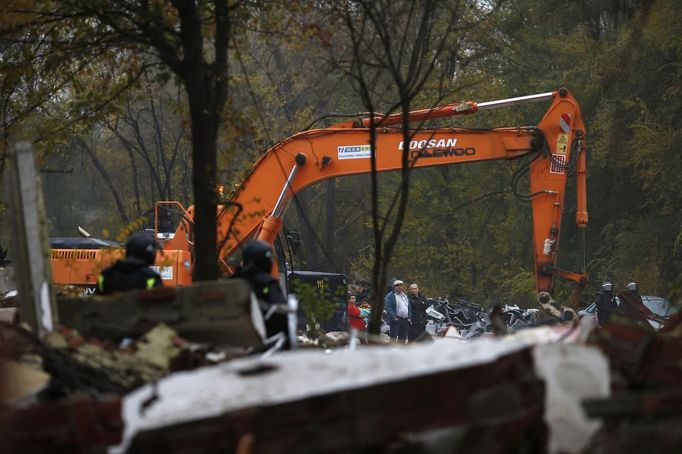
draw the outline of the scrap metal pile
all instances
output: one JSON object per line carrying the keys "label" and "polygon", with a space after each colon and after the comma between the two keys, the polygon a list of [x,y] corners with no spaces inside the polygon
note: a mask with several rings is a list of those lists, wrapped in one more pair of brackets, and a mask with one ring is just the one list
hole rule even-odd
{"label": "scrap metal pile", "polygon": [[[454,327],[459,335],[468,340],[493,331],[493,324],[488,310],[482,306],[462,299],[451,302],[446,298],[429,299],[430,306],[426,311],[429,320],[425,330],[432,335],[444,335],[450,327]],[[540,309],[522,309],[516,305],[506,305],[496,308],[495,315],[499,313],[500,319],[494,321],[505,326],[504,331],[510,332],[532,326],[539,322],[538,315]],[[563,322],[563,320],[556,320],[556,322]]]}

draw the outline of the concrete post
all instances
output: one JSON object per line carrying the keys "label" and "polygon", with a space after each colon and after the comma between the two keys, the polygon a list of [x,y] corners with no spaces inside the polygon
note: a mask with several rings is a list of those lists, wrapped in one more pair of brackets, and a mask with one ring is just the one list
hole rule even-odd
{"label": "concrete post", "polygon": [[49,257],[48,231],[46,223],[45,210],[40,181],[36,172],[35,159],[32,144],[24,141],[16,143],[12,148],[5,177],[5,191],[9,213],[13,242],[10,248],[15,265],[15,275],[18,293],[20,319],[28,323],[39,336],[53,330],[58,323],[54,296],[51,286],[52,274]]}

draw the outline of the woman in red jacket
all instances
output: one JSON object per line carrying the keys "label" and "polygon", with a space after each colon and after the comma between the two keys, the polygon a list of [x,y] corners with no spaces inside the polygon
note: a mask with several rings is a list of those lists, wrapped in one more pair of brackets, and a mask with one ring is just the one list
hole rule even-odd
{"label": "woman in red jacket", "polygon": [[366,329],[366,324],[364,320],[361,315],[361,311],[357,303],[356,295],[350,294],[348,298],[347,310],[348,314],[349,329],[356,329],[361,331]]}

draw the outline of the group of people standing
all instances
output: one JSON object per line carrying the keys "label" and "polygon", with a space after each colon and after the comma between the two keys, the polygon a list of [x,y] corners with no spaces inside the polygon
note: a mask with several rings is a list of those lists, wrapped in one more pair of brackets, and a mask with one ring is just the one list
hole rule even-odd
{"label": "group of people standing", "polygon": [[[414,283],[410,284],[408,293],[403,292],[404,282],[398,279],[393,282],[392,290],[385,295],[384,302],[384,309],[386,313],[386,320],[390,327],[390,338],[406,342],[413,341],[423,334],[428,321],[426,310],[429,306],[426,296],[420,292],[418,284]],[[369,307],[364,299],[362,303],[357,302],[357,296],[353,294],[348,295],[348,314],[349,328],[361,331],[367,329],[367,318],[369,314]]]}
{"label": "group of people standing", "polygon": [[[599,326],[603,326],[610,321],[612,313],[619,312],[619,308],[614,291],[614,286],[612,282],[607,280],[602,283],[600,292],[595,295],[595,299],[597,318]],[[631,281],[626,286],[625,290],[641,300],[638,283]]]}
{"label": "group of people standing", "polygon": [[418,284],[414,283],[410,284],[409,295],[403,291],[404,281],[398,279],[393,282],[393,289],[387,293],[384,299],[384,308],[386,312],[387,320],[391,328],[390,333],[390,338],[405,341],[415,340],[424,333],[426,325],[428,321],[426,310],[429,306],[427,299],[419,290]]}

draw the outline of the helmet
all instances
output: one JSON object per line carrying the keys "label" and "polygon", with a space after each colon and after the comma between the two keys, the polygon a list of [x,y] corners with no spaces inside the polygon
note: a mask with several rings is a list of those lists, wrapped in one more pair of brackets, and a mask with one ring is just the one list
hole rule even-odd
{"label": "helmet", "polygon": [[631,281],[626,285],[626,289],[631,292],[633,293],[637,293],[639,289],[637,283],[633,281]]}
{"label": "helmet", "polygon": [[273,260],[273,252],[269,243],[261,240],[255,240],[248,243],[243,250],[242,256],[243,266],[257,269],[268,274],[272,270]]}
{"label": "helmet", "polygon": [[609,292],[613,290],[613,284],[609,281],[605,281],[602,285],[601,287],[602,291],[609,291]]}
{"label": "helmet", "polygon": [[126,257],[134,257],[141,260],[148,265],[152,265],[154,263],[158,246],[155,240],[148,235],[141,232],[132,234],[126,243]]}

